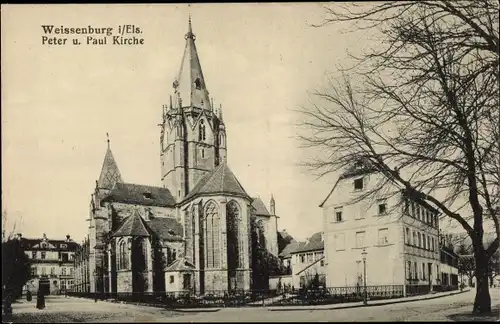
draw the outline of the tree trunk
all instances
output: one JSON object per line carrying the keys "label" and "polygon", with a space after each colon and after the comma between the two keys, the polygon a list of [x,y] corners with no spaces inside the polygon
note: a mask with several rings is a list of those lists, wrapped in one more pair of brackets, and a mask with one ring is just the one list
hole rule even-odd
{"label": "tree trunk", "polygon": [[487,261],[486,253],[484,249],[478,249],[475,254],[476,264],[476,294],[474,303],[473,314],[486,314],[491,313],[491,299],[489,291],[488,277],[487,266],[488,265]]}

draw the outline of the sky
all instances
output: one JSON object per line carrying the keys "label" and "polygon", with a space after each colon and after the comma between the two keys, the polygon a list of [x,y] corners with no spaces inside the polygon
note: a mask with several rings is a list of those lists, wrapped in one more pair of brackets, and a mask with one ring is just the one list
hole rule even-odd
{"label": "sky", "polygon": [[[271,194],[275,197],[279,228],[302,240],[322,229],[322,210],[319,206],[337,180],[335,173],[320,179],[299,164],[309,158],[310,151],[304,151],[295,137],[299,116],[293,111],[309,103],[309,93],[325,85],[327,72],[336,72],[336,66],[350,64],[347,51],[355,53],[371,43],[366,33],[344,34],[338,26],[310,27],[324,18],[324,10],[319,3],[276,4],[112,5],[2,5],[2,209],[7,212],[9,222],[26,237],[41,237],[44,232],[51,238],[63,238],[67,233],[78,242],[88,233],[89,201],[101,169],[106,149],[106,133],[110,134],[111,148],[125,182],[160,186],[159,140],[162,105],[168,103],[173,81],[180,67],[190,12],[198,52],[207,87],[216,107],[222,104],[227,133],[228,165],[251,196],[260,196],[268,207]],[[71,27],[117,27],[126,24],[141,28],[144,45],[130,46],[112,46],[71,45],[71,35],[67,45],[42,45],[43,25]]]}

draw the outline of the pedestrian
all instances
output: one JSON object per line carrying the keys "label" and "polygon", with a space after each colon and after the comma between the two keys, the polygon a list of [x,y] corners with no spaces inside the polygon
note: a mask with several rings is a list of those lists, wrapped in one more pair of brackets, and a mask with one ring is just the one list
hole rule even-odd
{"label": "pedestrian", "polygon": [[30,290],[28,290],[26,294],[26,298],[28,302],[31,302],[32,300],[32,294]]}
{"label": "pedestrian", "polygon": [[12,305],[11,307],[12,301],[11,295],[8,291],[4,303],[4,311],[5,315],[11,315],[12,313]]}
{"label": "pedestrian", "polygon": [[40,288],[37,293],[37,301],[36,308],[40,309],[44,309],[45,307],[45,297],[44,293]]}

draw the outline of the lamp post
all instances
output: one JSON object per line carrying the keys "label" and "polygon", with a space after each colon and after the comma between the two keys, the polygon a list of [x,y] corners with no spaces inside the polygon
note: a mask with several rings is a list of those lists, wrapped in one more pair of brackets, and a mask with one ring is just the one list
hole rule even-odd
{"label": "lamp post", "polygon": [[363,304],[366,305],[367,305],[367,295],[366,278],[366,257],[367,253],[365,249],[363,249],[362,256],[363,263],[364,269],[364,293]]}

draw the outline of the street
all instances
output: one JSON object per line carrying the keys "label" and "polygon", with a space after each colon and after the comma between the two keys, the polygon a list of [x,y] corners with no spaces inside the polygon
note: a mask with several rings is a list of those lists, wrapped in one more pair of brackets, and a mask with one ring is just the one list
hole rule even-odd
{"label": "street", "polygon": [[360,321],[470,321],[476,320],[489,321],[498,320],[500,309],[500,289],[491,289],[492,305],[496,315],[485,318],[474,318],[471,314],[475,291],[471,291],[456,295],[427,300],[379,306],[344,309],[320,310],[271,311],[266,308],[228,308],[213,312],[180,312],[151,307],[112,303],[100,301],[96,303],[92,300],[76,298],[52,297],[47,298],[46,310],[39,310],[35,308],[35,299],[32,303],[23,302],[13,304],[14,316],[10,319],[4,319],[15,323],[24,322],[167,322],[247,322],[255,321],[278,322],[292,321],[297,322]]}

